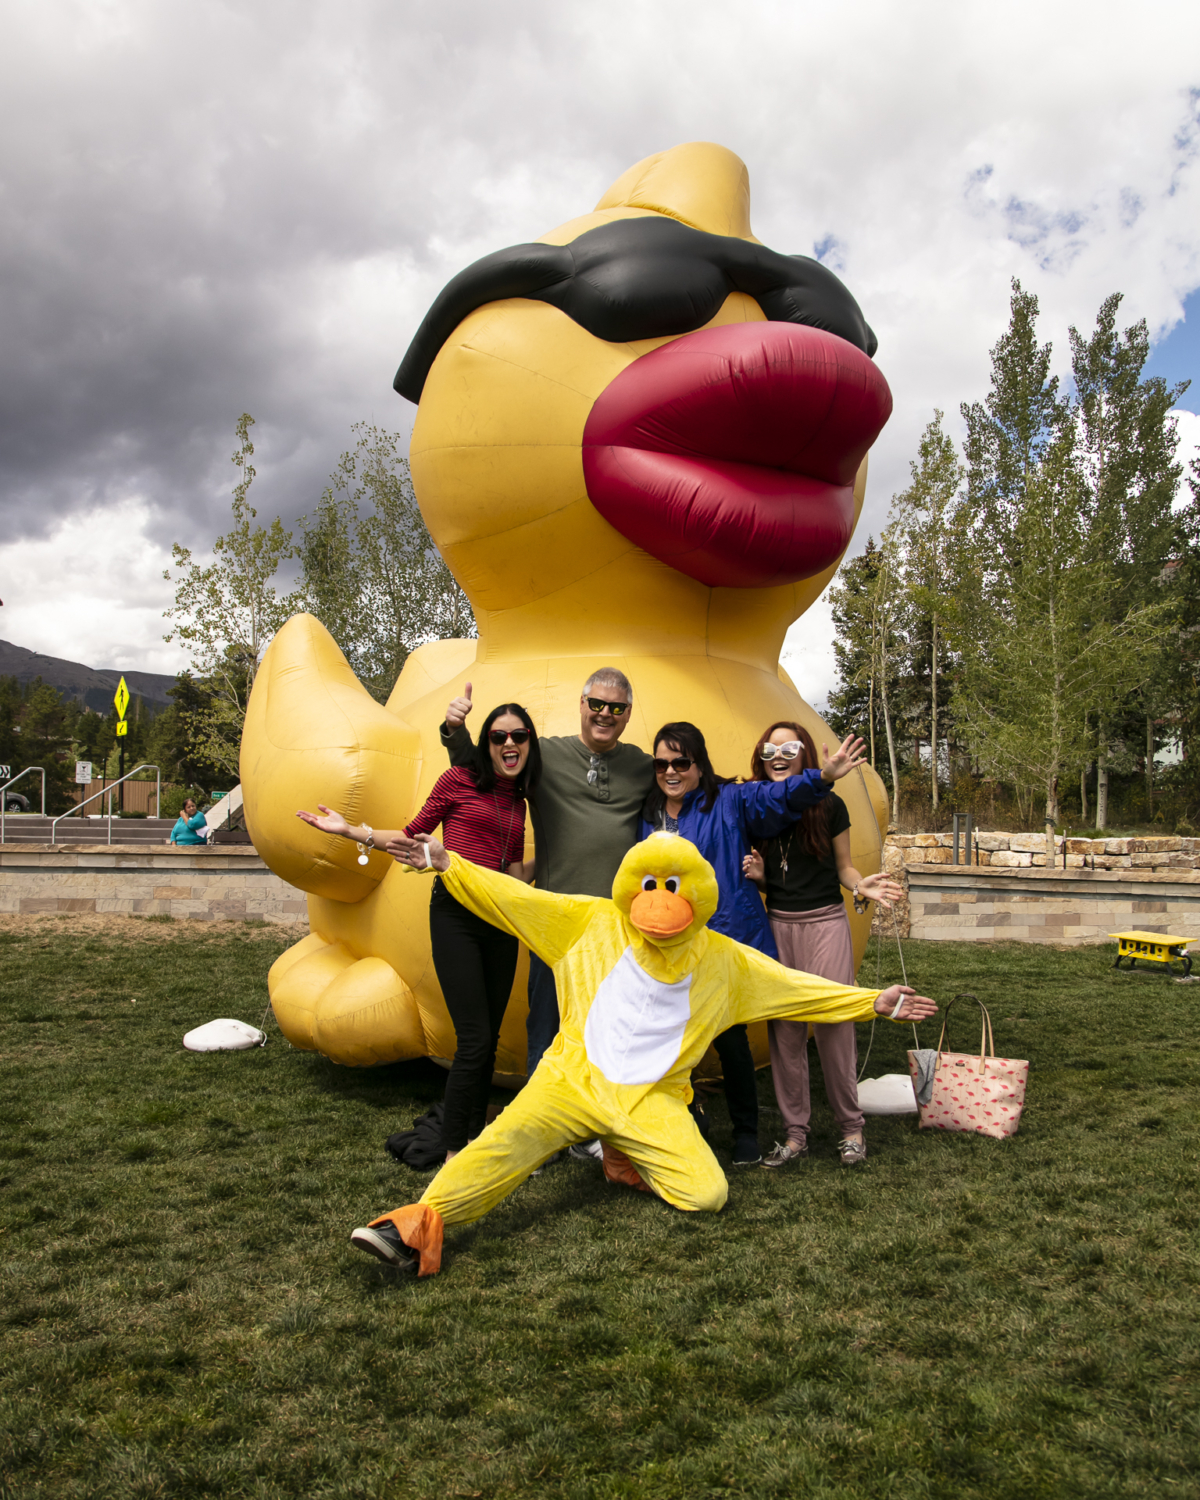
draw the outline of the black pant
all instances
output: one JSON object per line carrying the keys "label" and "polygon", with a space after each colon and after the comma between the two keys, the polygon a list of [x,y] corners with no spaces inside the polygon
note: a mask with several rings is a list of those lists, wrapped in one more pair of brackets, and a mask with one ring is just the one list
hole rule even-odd
{"label": "black pant", "polygon": [[446,1085],[444,1105],[444,1140],[447,1151],[459,1151],[483,1129],[501,1025],[513,983],[518,957],[518,941],[462,907],[438,879],[430,902],[430,928],[433,963],[456,1034],[456,1050]]}
{"label": "black pant", "polygon": [[716,1036],[713,1044],[721,1061],[725,1094],[734,1137],[749,1136],[758,1137],[758,1104],[755,1068],[745,1025],[739,1023]]}

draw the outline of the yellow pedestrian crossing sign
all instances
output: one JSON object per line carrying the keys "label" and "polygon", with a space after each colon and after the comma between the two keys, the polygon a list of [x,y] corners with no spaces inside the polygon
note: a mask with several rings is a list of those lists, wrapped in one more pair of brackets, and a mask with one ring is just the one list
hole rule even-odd
{"label": "yellow pedestrian crossing sign", "polygon": [[[130,695],[123,675],[119,682],[114,698],[114,702],[119,720],[124,720],[130,699]],[[118,728],[118,733],[123,732]]]}
{"label": "yellow pedestrian crossing sign", "polygon": [[124,720],[119,720],[116,726],[115,732],[117,737],[122,737],[127,735],[128,731],[128,723]]}

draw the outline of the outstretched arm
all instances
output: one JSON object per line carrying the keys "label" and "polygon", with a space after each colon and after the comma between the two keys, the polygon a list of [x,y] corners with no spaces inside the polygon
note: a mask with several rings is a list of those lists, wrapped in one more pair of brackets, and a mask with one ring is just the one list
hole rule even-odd
{"label": "outstretched arm", "polygon": [[883,991],[842,985],[801,971],[791,970],[752,949],[725,939],[736,951],[731,955],[730,1000],[736,1023],[768,1019],[785,1019],[829,1023],[870,1020],[875,1013],[897,1021],[921,1020],[936,1012],[937,1005],[906,986],[894,985]]}
{"label": "outstretched arm", "polygon": [[375,848],[382,849],[394,837],[403,837],[403,830],[371,829],[364,825],[350,825],[343,815],[323,804],[318,804],[321,816],[299,809],[296,816],[321,832],[363,843],[370,841]]}
{"label": "outstretched arm", "polygon": [[410,839],[402,835],[388,843],[387,850],[401,863],[418,870],[431,869],[441,872],[447,891],[469,910],[497,928],[518,938],[549,965],[558,962],[580,937],[598,908],[610,904],[601,898],[564,895],[541,891],[498,871],[486,870],[445,849],[436,839]]}

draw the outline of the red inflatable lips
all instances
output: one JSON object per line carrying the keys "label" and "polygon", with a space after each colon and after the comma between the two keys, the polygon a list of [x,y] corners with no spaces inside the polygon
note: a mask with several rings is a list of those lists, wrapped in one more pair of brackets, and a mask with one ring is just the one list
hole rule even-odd
{"label": "red inflatable lips", "polygon": [[585,427],[582,458],[589,497],[600,513],[622,534],[665,563],[708,586],[763,587],[809,578],[832,564],[850,541],[854,515],[852,486],[859,464],[892,412],[888,384],[870,359],[847,341],[819,330],[787,323],[755,322],[699,330],[658,348],[627,367],[596,400]]}

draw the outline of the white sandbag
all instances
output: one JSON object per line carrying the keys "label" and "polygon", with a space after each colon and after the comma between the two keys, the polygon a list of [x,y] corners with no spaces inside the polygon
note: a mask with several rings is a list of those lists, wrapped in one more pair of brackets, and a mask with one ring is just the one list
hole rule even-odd
{"label": "white sandbag", "polygon": [[266,1036],[264,1032],[236,1019],[220,1018],[209,1022],[188,1032],[183,1039],[183,1044],[186,1049],[198,1052],[208,1052],[226,1050],[242,1050],[266,1044]]}
{"label": "white sandbag", "polygon": [[910,1076],[906,1074],[888,1074],[881,1077],[861,1080],[858,1084],[858,1096],[859,1106],[863,1113],[873,1115],[917,1114],[918,1108]]}

